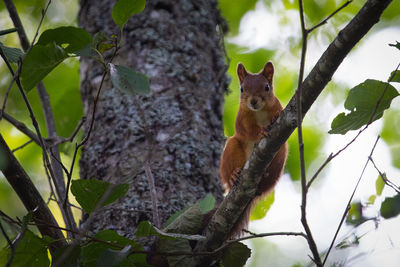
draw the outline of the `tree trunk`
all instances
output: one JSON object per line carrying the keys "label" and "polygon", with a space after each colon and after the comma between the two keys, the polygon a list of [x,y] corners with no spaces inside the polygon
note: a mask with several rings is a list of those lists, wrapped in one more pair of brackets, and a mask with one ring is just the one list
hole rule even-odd
{"label": "tree trunk", "polygon": [[[94,178],[115,183],[128,183],[130,187],[129,192],[115,204],[106,207],[94,213],[94,217],[87,226],[92,233],[104,229],[113,229],[128,237],[132,237],[139,222],[143,220],[153,221],[151,199],[148,176],[143,165],[147,161],[154,177],[158,206],[157,210],[162,224],[172,214],[204,197],[208,193],[212,193],[217,199],[221,199],[222,192],[218,179],[218,168],[220,155],[224,143],[222,122],[223,94],[228,84],[223,49],[221,45],[222,34],[219,26],[224,23],[217,8],[217,1],[213,0],[153,0],[147,1],[145,11],[131,18],[124,29],[123,46],[112,63],[131,67],[149,77],[151,92],[148,96],[132,96],[112,88],[108,77],[101,93],[96,113],[94,127],[88,142],[82,150],[80,162],[80,179]],[[78,23],[92,34],[101,31],[109,36],[120,32],[111,17],[111,11],[115,0],[82,0]],[[94,99],[101,79],[102,66],[92,60],[83,59],[81,63],[81,90],[85,113],[89,121],[85,129],[87,134],[92,112]],[[88,217],[86,214],[82,219],[83,226]]]}

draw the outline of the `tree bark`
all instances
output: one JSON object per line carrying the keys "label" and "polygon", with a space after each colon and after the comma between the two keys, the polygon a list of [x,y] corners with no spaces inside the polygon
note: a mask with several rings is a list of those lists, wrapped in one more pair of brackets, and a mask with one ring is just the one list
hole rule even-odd
{"label": "tree bark", "polygon": [[[150,171],[154,177],[158,207],[157,211],[162,224],[172,214],[204,197],[207,193],[211,193],[218,199],[222,199],[222,191],[218,179],[218,169],[220,154],[224,144],[222,119],[223,95],[228,83],[220,30],[224,22],[221,17],[215,0],[182,0],[178,1],[166,0],[146,0],[146,7],[143,12],[132,17],[124,28],[123,46],[112,63],[131,67],[149,77],[151,92],[148,96],[132,96],[113,89],[108,79],[101,93],[95,117],[95,124],[89,140],[82,150],[80,162],[80,178],[85,179],[95,178],[115,183],[130,183],[129,193],[114,204],[93,213],[94,219],[85,227],[94,233],[102,229],[113,229],[128,237],[133,237],[139,221],[152,219],[151,196],[144,163],[149,161]],[[110,17],[114,1],[108,0],[82,0],[79,16],[79,25],[93,34],[102,30],[107,36],[120,31]],[[85,115],[91,117],[94,99],[102,74],[102,66],[92,60],[81,59],[81,91]],[[82,217],[83,226],[88,215]]]}

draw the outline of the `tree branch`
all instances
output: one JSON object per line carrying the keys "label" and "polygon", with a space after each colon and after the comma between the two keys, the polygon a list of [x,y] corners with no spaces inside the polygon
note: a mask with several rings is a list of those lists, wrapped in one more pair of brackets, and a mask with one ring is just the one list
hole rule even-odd
{"label": "tree branch", "polygon": [[21,200],[27,210],[33,212],[33,218],[42,236],[46,235],[56,240],[50,247],[54,249],[66,245],[64,237],[60,230],[39,225],[39,223],[44,221],[56,226],[58,224],[49,209],[29,177],[10,150],[0,133],[0,151],[4,159],[5,164],[0,165],[1,170],[8,181]]}
{"label": "tree branch", "polygon": [[40,141],[36,134],[32,131],[23,123],[14,118],[10,115],[5,112],[6,111],[0,110],[0,112],[2,112],[4,118],[10,123],[14,126],[20,131],[33,140],[36,144],[40,146]]}
{"label": "tree branch", "polygon": [[305,230],[307,237],[307,241],[310,249],[312,253],[313,257],[312,259],[317,266],[322,266],[322,262],[320,258],[318,250],[310,228],[308,224],[306,213],[307,201],[307,195],[308,189],[306,185],[307,182],[306,177],[304,151],[304,146],[302,128],[302,122],[303,118],[301,101],[302,103],[302,87],[304,74],[305,60],[307,48],[307,40],[309,32],[306,28],[304,14],[303,5],[303,1],[299,0],[299,12],[302,34],[302,46],[300,66],[299,71],[298,86],[296,92],[296,108],[297,110],[296,115],[297,119],[298,139],[299,153],[300,165],[302,197],[301,204],[301,222]]}
{"label": "tree branch", "polygon": [[[62,167],[59,163],[61,160],[60,154],[58,146],[53,146],[48,149],[55,156],[51,158],[51,166],[53,169],[53,175],[51,175],[57,193],[58,201],[57,201],[63,216],[65,222],[68,227],[75,230],[77,229],[70,207],[61,205],[66,192]],[[31,44],[30,43],[16,9],[12,1],[10,0],[4,0],[5,3],[10,16],[15,26],[18,30],[18,35],[20,40],[21,46],[25,52],[30,50],[35,41],[46,12],[52,0],[49,0],[45,8],[42,13],[41,19]],[[48,137],[55,139],[58,137],[56,130],[55,121],[50,102],[49,96],[42,82],[40,82],[37,87],[38,94],[40,99],[47,127]],[[68,232],[69,236],[72,232]]]}
{"label": "tree branch", "polygon": [[366,168],[374,151],[378,141],[379,141],[380,136],[378,136],[375,142],[368,158],[361,173],[359,178],[349,199],[344,212],[343,214],[340,222],[333,238],[329,248],[324,259],[323,264],[324,266],[326,262],[331,250],[332,249],[336,239],[341,227],[343,224],[349,210],[350,210],[352,201],[359,184],[362,178]]}
{"label": "tree branch", "polygon": [[340,11],[351,3],[353,2],[353,0],[349,0],[347,1],[332,13],[327,17],[323,20],[311,28],[306,31],[309,33],[310,33],[314,30],[323,25],[327,23],[327,21]]}
{"label": "tree branch", "polygon": [[[211,251],[219,247],[225,240],[233,225],[238,219],[247,205],[256,195],[256,189],[265,170],[269,165],[278,150],[286,141],[297,126],[296,119],[296,96],[294,96],[278,118],[269,132],[269,136],[262,139],[255,149],[250,159],[246,164],[237,185],[235,185],[221,204],[205,230],[206,239],[197,244],[195,251],[202,251],[206,250]],[[381,15],[386,8],[391,2],[391,0],[368,0],[358,13],[338,35],[325,51],[317,63],[302,84],[301,88],[302,92],[301,97],[302,116],[304,117],[307,112],[330,80],[337,69],[343,60],[360,39],[378,22]],[[198,264],[202,263],[208,259],[200,258]]]}

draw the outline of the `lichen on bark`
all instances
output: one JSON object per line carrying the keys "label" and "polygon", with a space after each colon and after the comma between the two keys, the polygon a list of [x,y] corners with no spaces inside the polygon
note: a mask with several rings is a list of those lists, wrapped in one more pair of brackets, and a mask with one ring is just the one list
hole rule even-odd
{"label": "lichen on bark", "polygon": [[[113,229],[126,236],[132,237],[139,221],[151,219],[151,201],[148,182],[143,165],[150,152],[150,165],[154,178],[157,192],[158,210],[162,223],[175,212],[203,197],[210,192],[217,198],[221,199],[222,191],[218,181],[218,172],[219,158],[224,144],[222,120],[223,94],[227,87],[228,78],[225,74],[225,61],[221,40],[220,25],[224,23],[218,11],[216,1],[180,0],[182,1],[146,1],[145,11],[131,18],[125,28],[122,48],[114,60],[114,64],[129,66],[149,77],[151,92],[148,96],[131,96],[115,90],[107,79],[99,100],[94,127],[88,142],[82,150],[80,162],[80,178],[85,179],[95,178],[116,183],[130,183],[129,193],[116,203],[94,213],[95,218],[87,228],[94,233],[101,229]],[[79,17],[79,25],[93,34],[102,30],[107,36],[120,32],[111,19],[111,12],[114,1],[107,0],[97,1],[82,1]],[[101,66],[92,60],[81,59],[81,91],[85,109],[85,115],[90,119],[95,94],[98,87],[102,71]],[[84,216],[82,220],[83,224],[88,216]]]}

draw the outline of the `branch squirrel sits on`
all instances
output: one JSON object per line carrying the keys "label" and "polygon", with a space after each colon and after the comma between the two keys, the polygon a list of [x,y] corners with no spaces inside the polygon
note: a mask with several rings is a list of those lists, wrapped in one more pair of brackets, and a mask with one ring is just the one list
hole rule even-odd
{"label": "branch squirrel sits on", "polygon": [[[240,105],[236,119],[235,126],[235,134],[227,139],[221,158],[220,169],[220,179],[226,191],[231,189],[239,173],[252,153],[255,144],[259,142],[263,136],[267,134],[267,129],[276,119],[283,109],[273,90],[273,82],[274,66],[269,60],[258,74],[252,74],[246,71],[245,67],[240,63],[238,64],[237,73],[241,85]],[[288,153],[288,146],[286,142],[279,150],[264,174],[258,186],[259,195],[250,202],[233,228],[230,235],[231,238],[237,237],[241,235],[243,229],[247,229],[248,224],[251,211],[257,202],[272,190],[282,174]]]}

